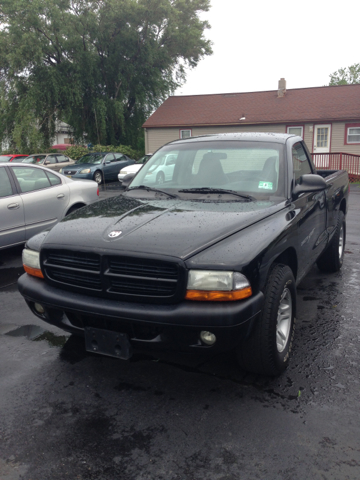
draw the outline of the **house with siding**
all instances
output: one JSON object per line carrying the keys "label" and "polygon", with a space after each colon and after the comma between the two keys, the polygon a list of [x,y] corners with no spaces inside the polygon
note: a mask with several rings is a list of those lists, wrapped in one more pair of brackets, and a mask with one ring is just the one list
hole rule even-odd
{"label": "house with siding", "polygon": [[329,154],[336,154],[338,159],[340,154],[351,154],[351,157],[360,156],[360,84],[350,85],[318,87],[286,90],[286,79],[280,79],[277,90],[270,91],[184,96],[171,96],[154,112],[144,124],[146,153],[153,152],[163,145],[176,139],[209,134],[231,132],[264,132],[291,133],[299,135],[303,138],[309,150],[316,158],[326,156],[329,165]]}

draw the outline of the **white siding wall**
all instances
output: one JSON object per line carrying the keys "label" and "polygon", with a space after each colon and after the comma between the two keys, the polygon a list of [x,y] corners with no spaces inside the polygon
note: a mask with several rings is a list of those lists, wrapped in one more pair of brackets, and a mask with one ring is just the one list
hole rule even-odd
{"label": "white siding wall", "polygon": [[[221,133],[252,132],[265,132],[286,133],[286,125],[276,124],[278,125],[253,125],[217,127],[198,127],[192,128],[192,136]],[[154,153],[158,148],[171,141],[179,139],[179,128],[151,128],[145,130],[145,139],[146,153]],[[351,122],[337,122],[332,124],[331,152],[342,152],[360,155],[360,145],[344,145],[345,123]],[[312,152],[313,147],[314,123],[308,123],[304,125],[304,140],[310,152]],[[186,129],[190,127],[182,127]]]}
{"label": "white siding wall", "polygon": [[[285,125],[265,125],[253,126],[243,125],[245,126],[207,127],[199,127],[191,128],[192,132],[192,136],[196,136],[209,134],[224,133],[249,132],[266,132],[285,133],[286,130]],[[154,153],[158,148],[171,141],[179,139],[179,128],[148,128],[145,132],[145,145],[146,153]],[[185,129],[190,127],[182,127]]]}
{"label": "white siding wall", "polygon": [[332,133],[331,152],[342,152],[360,155],[360,145],[345,145],[345,123],[354,123],[356,122],[341,122],[337,123],[332,123]]}

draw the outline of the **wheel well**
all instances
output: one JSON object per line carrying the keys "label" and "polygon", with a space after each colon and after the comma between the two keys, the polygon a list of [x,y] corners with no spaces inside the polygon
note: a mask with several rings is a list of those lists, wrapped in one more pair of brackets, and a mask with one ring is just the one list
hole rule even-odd
{"label": "wheel well", "polygon": [[79,202],[75,204],[70,207],[67,212],[66,215],[68,215],[78,209],[84,206],[86,206],[86,204],[81,202]]}
{"label": "wheel well", "polygon": [[346,214],[346,201],[344,198],[341,202],[340,207],[340,212],[341,210],[344,214],[345,216]]}
{"label": "wheel well", "polygon": [[289,248],[278,256],[274,261],[274,263],[280,264],[279,263],[287,265],[291,268],[291,269],[292,270],[295,280],[297,276],[298,267],[297,256],[295,251],[293,248]]}

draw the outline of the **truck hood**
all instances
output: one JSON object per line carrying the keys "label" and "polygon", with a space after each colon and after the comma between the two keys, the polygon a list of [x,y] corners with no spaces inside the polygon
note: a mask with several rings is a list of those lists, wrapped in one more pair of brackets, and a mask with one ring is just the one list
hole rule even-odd
{"label": "truck hood", "polygon": [[43,246],[78,247],[134,254],[139,253],[170,256],[185,259],[238,231],[284,208],[284,202],[276,203],[266,201],[244,202],[240,201],[228,202],[210,202],[175,200],[140,200],[121,195],[91,204],[66,217],[49,232],[44,240]]}

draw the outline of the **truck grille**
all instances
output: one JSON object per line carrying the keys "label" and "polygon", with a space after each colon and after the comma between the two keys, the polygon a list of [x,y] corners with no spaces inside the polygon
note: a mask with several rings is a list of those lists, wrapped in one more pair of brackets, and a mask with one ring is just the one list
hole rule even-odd
{"label": "truck grille", "polygon": [[51,284],[67,290],[76,291],[106,298],[111,298],[139,302],[166,303],[175,303],[183,294],[185,269],[181,263],[154,259],[111,255],[102,255],[90,252],[63,250],[57,250],[43,249],[41,259],[44,274],[47,281]]}

